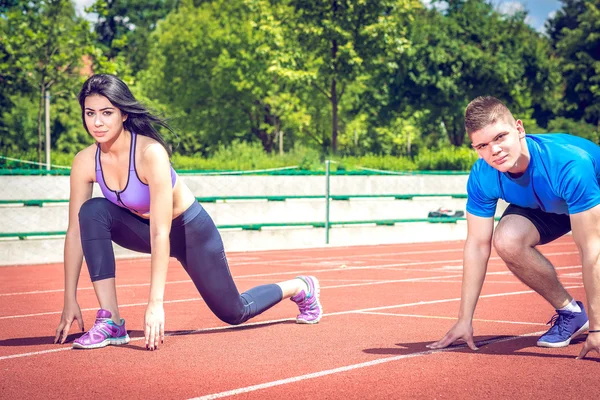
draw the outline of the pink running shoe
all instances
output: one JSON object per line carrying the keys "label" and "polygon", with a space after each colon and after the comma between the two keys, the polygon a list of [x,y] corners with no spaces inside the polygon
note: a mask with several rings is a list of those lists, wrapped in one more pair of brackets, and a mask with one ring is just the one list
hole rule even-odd
{"label": "pink running shoe", "polygon": [[121,319],[120,325],[115,324],[111,319],[112,314],[108,310],[100,309],[97,313],[95,324],[89,331],[74,341],[72,347],[78,349],[91,349],[104,347],[110,345],[118,345],[127,344],[130,340],[125,327],[125,320]]}
{"label": "pink running shoe", "polygon": [[322,307],[319,300],[320,288],[317,278],[313,276],[299,276],[298,278],[304,281],[307,285],[309,289],[307,293],[303,290],[295,296],[294,296],[289,299],[298,305],[300,312],[296,319],[296,322],[302,324],[315,324],[319,322],[323,314]]}

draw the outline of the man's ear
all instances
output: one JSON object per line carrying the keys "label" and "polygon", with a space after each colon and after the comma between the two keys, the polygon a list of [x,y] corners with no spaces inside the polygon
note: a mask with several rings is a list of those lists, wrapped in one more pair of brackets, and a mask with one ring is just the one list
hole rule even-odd
{"label": "man's ear", "polygon": [[523,124],[522,119],[521,121],[520,119],[516,121],[516,128],[519,134],[519,138],[522,139],[525,137],[526,133]]}

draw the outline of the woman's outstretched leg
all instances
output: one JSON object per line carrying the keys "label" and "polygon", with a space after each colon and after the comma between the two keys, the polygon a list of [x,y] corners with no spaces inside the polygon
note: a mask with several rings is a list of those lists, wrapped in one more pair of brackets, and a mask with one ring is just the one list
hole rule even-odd
{"label": "woman's outstretched leg", "polygon": [[303,323],[316,323],[321,319],[322,311],[319,301],[319,281],[313,277],[301,277],[276,284],[261,285],[240,294],[231,276],[222,241],[219,233],[211,218],[199,204],[195,204],[173,221],[171,235],[172,252],[182,263],[207,305],[217,317],[228,324],[237,325],[267,310],[285,298],[291,298],[301,310],[296,322]]}

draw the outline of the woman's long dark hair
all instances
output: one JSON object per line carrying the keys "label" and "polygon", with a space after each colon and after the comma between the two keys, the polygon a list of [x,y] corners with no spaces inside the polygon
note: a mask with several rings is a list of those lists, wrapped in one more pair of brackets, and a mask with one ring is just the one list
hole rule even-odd
{"label": "woman's long dark hair", "polygon": [[161,126],[174,133],[165,121],[154,115],[139,102],[135,98],[126,84],[114,75],[104,74],[96,74],[87,79],[82,88],[78,97],[82,112],[82,119],[85,130],[89,133],[85,121],[85,99],[91,95],[101,95],[105,97],[116,107],[120,109],[122,113],[127,115],[127,119],[124,122],[124,128],[131,132],[152,138],[161,144],[166,150],[170,158],[172,151],[158,131],[154,128],[153,124]]}

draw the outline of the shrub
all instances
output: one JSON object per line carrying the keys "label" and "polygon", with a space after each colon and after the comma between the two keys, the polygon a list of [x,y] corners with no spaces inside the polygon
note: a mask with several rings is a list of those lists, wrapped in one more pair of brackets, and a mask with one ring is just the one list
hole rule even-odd
{"label": "shrub", "polygon": [[421,151],[415,160],[418,170],[428,170],[447,171],[451,170],[458,171],[468,171],[477,159],[478,157],[477,153],[472,149],[465,147],[448,147],[435,151],[425,149]]}

